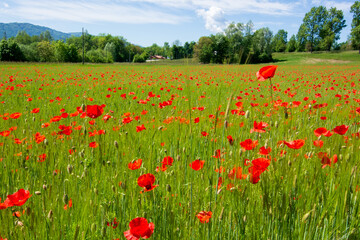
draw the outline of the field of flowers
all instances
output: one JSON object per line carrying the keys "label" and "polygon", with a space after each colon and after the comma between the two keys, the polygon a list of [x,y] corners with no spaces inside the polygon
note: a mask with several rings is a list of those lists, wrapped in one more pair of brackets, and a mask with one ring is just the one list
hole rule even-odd
{"label": "field of flowers", "polygon": [[360,239],[360,211],[359,207],[360,177],[358,166],[360,162],[360,65],[302,65],[270,67],[256,74],[262,66],[218,66],[44,65],[2,64],[0,71],[0,239],[195,239]]}

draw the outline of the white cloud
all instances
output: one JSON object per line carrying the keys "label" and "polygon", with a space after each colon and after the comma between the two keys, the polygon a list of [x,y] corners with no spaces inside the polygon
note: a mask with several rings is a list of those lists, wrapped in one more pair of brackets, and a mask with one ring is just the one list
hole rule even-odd
{"label": "white cloud", "polygon": [[197,14],[202,17],[205,21],[205,25],[206,29],[210,30],[210,31],[215,33],[222,32],[227,25],[226,21],[224,17],[224,12],[221,8],[215,7],[210,7],[209,10],[202,9],[197,11]]}
{"label": "white cloud", "polygon": [[318,6],[322,5],[329,9],[333,7],[338,8],[336,9],[341,10],[345,12],[349,12],[351,7],[353,3],[354,2],[341,1],[343,2],[335,1],[317,0],[312,0],[312,4],[316,6]]}
{"label": "white cloud", "polygon": [[104,1],[100,3],[96,1],[83,1],[79,0],[69,1],[63,1],[55,0],[51,1],[43,0],[15,0],[16,6],[9,12],[12,16],[30,20],[63,20],[75,22],[92,23],[102,22],[121,23],[133,23],[137,24],[152,23],[158,23],[175,24],[189,20],[189,18],[175,15],[168,12],[161,11],[154,8],[144,6],[142,7],[138,7],[127,4],[118,4],[108,1]]}
{"label": "white cloud", "polygon": [[9,5],[5,2],[4,1],[3,5],[5,8],[9,8]]}

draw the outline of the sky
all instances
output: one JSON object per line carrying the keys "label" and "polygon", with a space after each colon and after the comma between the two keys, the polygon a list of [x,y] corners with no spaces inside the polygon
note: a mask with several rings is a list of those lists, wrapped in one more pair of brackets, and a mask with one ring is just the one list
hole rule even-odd
{"label": "sky", "polygon": [[101,1],[89,0],[0,0],[0,23],[6,23],[15,22],[24,23],[24,22],[47,27],[64,32],[80,32],[83,26],[91,35],[110,34],[114,36],[122,36],[131,43],[146,47],[155,43],[161,47],[167,41],[171,46],[177,39],[182,44],[193,41],[197,42],[201,36],[207,36],[221,32],[232,22],[246,24],[250,19],[253,23],[255,30],[264,27],[269,27],[274,34],[280,29],[288,31],[288,39],[297,32],[305,15],[312,7],[323,6],[329,8],[334,7],[343,10],[347,27],[342,30],[340,41],[346,41],[351,29],[352,14],[350,12],[350,7],[356,1],[338,0],[334,1],[316,0],[105,0]]}

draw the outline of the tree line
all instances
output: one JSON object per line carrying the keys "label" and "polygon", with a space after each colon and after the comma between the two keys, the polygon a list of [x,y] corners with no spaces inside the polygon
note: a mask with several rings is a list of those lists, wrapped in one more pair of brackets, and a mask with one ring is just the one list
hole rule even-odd
{"label": "tree line", "polygon": [[86,33],[79,37],[72,36],[65,41],[60,40],[54,41],[49,31],[45,31],[39,35],[29,36],[25,31],[21,31],[14,37],[0,41],[0,61],[61,62],[80,62],[84,58],[85,62],[100,63],[123,62],[145,62],[150,56],[159,55],[170,59],[195,58],[204,63],[262,63],[272,61],[272,52],[280,52],[327,51],[345,49],[358,49],[360,54],[360,2],[356,1],[351,7],[350,11],[353,15],[351,34],[349,40],[343,43],[338,43],[341,31],[346,25],[342,11],[335,8],[328,9],[324,6],[314,7],[304,16],[303,21],[296,35],[292,35],[288,41],[288,34],[283,28],[275,34],[267,27],[255,30],[251,21],[245,24],[232,22],[222,33],[202,37],[196,42],[187,42],[183,45],[177,40],[171,45],[166,41],[162,47],[155,44],[149,47],[142,47],[132,44],[122,37],[102,34],[97,37]]}

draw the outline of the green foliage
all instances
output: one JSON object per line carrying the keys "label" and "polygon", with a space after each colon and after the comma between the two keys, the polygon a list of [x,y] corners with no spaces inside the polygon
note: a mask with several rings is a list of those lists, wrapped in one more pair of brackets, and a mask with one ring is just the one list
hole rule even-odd
{"label": "green foliage", "polygon": [[280,29],[274,37],[272,41],[273,47],[273,51],[276,52],[284,52],[286,50],[287,46],[287,32],[285,30],[281,29]]}
{"label": "green foliage", "polygon": [[297,45],[296,40],[296,39],[295,35],[292,35],[288,43],[287,44],[287,51],[290,52],[294,52],[296,49],[296,43]]}
{"label": "green foliage", "polygon": [[351,7],[351,11],[349,11],[353,14],[353,18],[351,26],[352,26],[351,33],[351,41],[354,48],[359,50],[359,55],[360,53],[360,3],[359,1],[355,1],[355,2]]}
{"label": "green foliage", "polygon": [[0,61],[22,61],[24,60],[24,56],[20,48],[17,43],[11,40],[2,40],[0,43]]}
{"label": "green foliage", "polygon": [[133,61],[135,63],[141,63],[146,62],[147,58],[148,60],[149,54],[146,52],[141,53],[143,54],[138,54],[138,53],[134,56]]}
{"label": "green foliage", "polygon": [[302,51],[307,50],[311,52],[314,51],[325,50],[329,51],[336,42],[340,37],[341,30],[346,26],[342,10],[337,10],[336,8],[332,8],[328,11],[323,5],[318,7],[314,7],[304,16],[303,23],[300,27],[297,35],[298,41],[298,51]]}
{"label": "green foliage", "polygon": [[44,41],[46,40],[39,42],[37,45],[37,49],[39,56],[39,58],[40,62],[50,62],[55,60],[55,55],[54,46],[48,41]]}
{"label": "green foliage", "polygon": [[96,63],[109,63],[113,62],[112,56],[109,54],[107,55],[105,51],[101,49],[95,49],[97,50],[93,50],[87,51],[85,57],[87,62]]}

